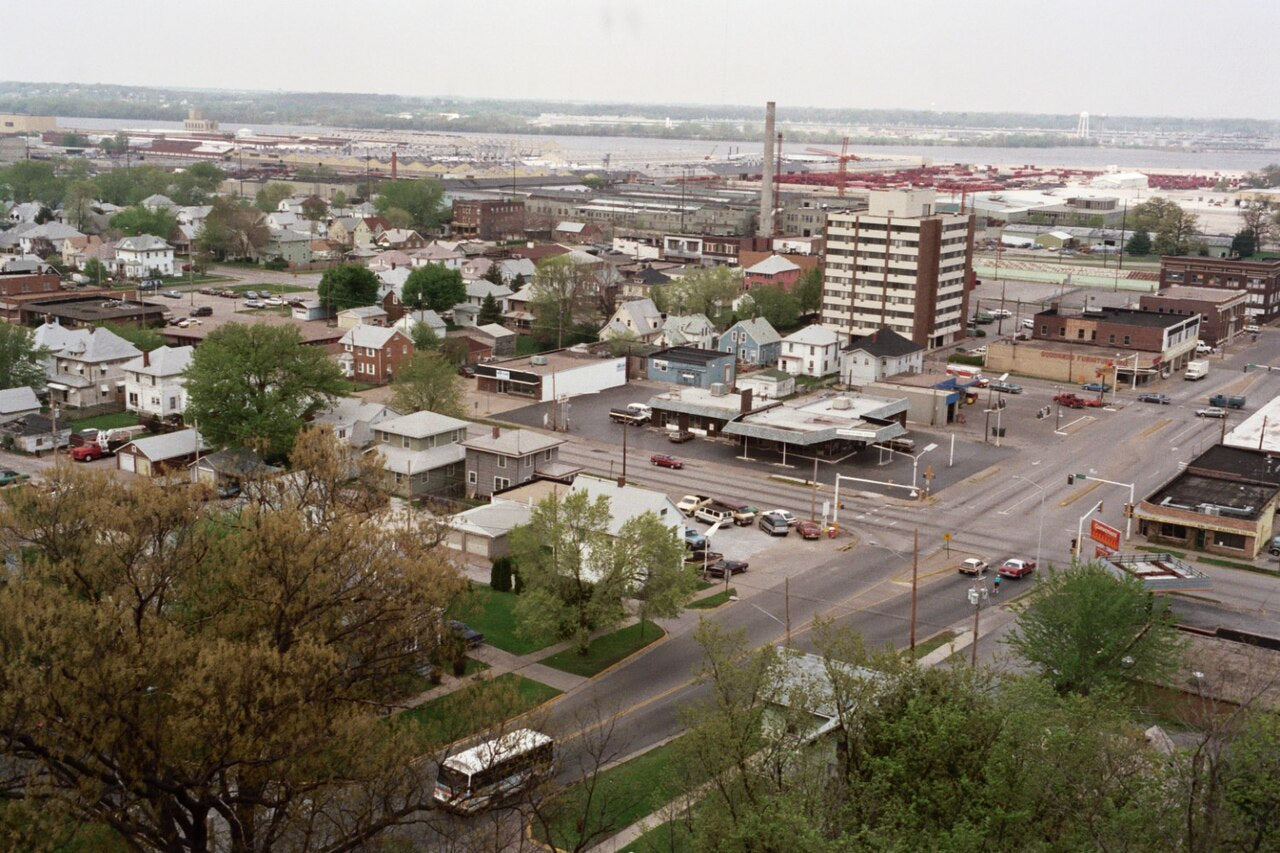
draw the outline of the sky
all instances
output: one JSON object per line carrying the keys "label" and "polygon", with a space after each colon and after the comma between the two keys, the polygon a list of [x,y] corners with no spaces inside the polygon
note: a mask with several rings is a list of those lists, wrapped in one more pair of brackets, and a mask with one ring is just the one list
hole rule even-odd
{"label": "sky", "polygon": [[809,0],[803,4],[746,0],[504,0],[343,2],[282,0],[63,0],[55,27],[34,38],[7,39],[0,57],[0,79],[160,86],[653,103],[760,104],[769,99],[796,106],[1151,115],[1280,119],[1280,53],[1273,45],[1280,28],[1280,3],[1275,0],[1059,0],[1053,3],[1018,0]]}

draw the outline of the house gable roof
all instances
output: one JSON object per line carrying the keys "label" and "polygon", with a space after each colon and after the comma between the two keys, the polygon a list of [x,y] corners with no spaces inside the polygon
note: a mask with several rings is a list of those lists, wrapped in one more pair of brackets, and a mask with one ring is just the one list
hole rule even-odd
{"label": "house gable roof", "polygon": [[340,344],[367,348],[382,349],[397,336],[408,339],[403,330],[393,326],[389,327],[361,324],[351,328],[340,340]]}
{"label": "house gable roof", "polygon": [[738,330],[746,332],[755,343],[762,346],[779,342],[783,339],[765,318],[759,317],[739,321],[726,332],[722,339],[728,336],[731,331]]}
{"label": "house gable roof", "polygon": [[798,265],[777,255],[772,255],[745,270],[746,274],[772,275],[801,269]]}
{"label": "house gable roof", "polygon": [[783,342],[817,346],[829,346],[839,343],[840,336],[832,330],[819,324],[815,324],[803,328],[783,338]]}
{"label": "house gable roof", "polygon": [[894,357],[908,355],[918,351],[922,351],[923,347],[888,328],[882,328],[874,332],[854,339],[844,351],[851,352],[860,350],[877,357]]}

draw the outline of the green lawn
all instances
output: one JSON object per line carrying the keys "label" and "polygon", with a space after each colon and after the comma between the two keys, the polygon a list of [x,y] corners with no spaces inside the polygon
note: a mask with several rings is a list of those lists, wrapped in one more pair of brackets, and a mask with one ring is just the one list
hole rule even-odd
{"label": "green lawn", "polygon": [[574,649],[568,649],[545,658],[540,662],[569,673],[587,677],[591,677],[658,639],[666,633],[656,624],[647,621],[642,625],[637,623],[597,638],[591,641],[586,655],[581,655]]}
{"label": "green lawn", "polygon": [[508,720],[559,695],[560,691],[549,686],[513,673],[507,673],[488,681],[469,685],[402,712],[398,718],[416,724],[426,742],[434,744],[446,743],[472,735],[499,721],[493,714],[477,711],[477,707],[489,707],[480,696],[498,697],[498,703],[491,710],[501,710],[500,716]]}
{"label": "green lawn", "polygon": [[242,294],[250,290],[256,291],[260,293],[279,294],[314,292],[314,289],[293,285],[288,285],[261,283],[255,284],[240,284],[224,288]]}
{"label": "green lawn", "polygon": [[735,587],[726,591],[722,590],[712,595],[692,601],[688,606],[688,609],[713,609],[722,605],[729,601],[731,596],[737,596]]}
{"label": "green lawn", "polygon": [[486,643],[515,655],[525,655],[546,647],[551,643],[530,641],[516,635],[516,622],[512,611],[518,598],[514,593],[494,591],[483,585],[473,585],[472,591],[455,610],[453,615],[484,635]]}
{"label": "green lawn", "polygon": [[694,849],[692,834],[685,823],[676,821],[663,823],[650,829],[630,844],[622,848],[620,853],[691,853]]}
{"label": "green lawn", "polygon": [[904,650],[903,654],[913,654],[914,659],[919,659],[954,639],[957,635],[955,631],[946,630],[923,642],[917,643],[913,653],[908,649]]}
{"label": "green lawn", "polygon": [[135,412],[117,412],[71,421],[70,426],[73,431],[91,428],[104,429],[110,429],[137,425],[141,422]]}
{"label": "green lawn", "polygon": [[[557,796],[549,805],[550,818],[546,827],[535,824],[535,836],[562,849],[575,849],[584,835],[611,835],[659,809],[673,798],[675,793],[668,784],[669,774],[678,749],[677,740],[644,753],[600,774],[589,811],[584,804],[586,793],[580,786],[570,788]],[[584,832],[577,831],[579,819],[584,821]]]}

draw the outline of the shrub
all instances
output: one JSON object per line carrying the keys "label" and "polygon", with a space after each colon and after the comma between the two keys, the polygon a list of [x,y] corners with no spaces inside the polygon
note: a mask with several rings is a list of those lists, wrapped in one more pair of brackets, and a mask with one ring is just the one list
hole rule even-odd
{"label": "shrub", "polygon": [[490,585],[491,589],[497,592],[509,592],[512,588],[512,561],[510,557],[504,556],[493,561],[491,568],[491,574]]}
{"label": "shrub", "polygon": [[266,269],[276,271],[283,271],[288,269],[289,264],[283,257],[277,257],[266,261],[261,265]]}

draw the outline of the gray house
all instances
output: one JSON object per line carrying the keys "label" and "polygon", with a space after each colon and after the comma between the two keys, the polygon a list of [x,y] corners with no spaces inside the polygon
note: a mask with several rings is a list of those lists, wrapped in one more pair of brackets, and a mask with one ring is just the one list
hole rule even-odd
{"label": "gray house", "polygon": [[746,364],[772,367],[778,360],[781,348],[781,337],[766,319],[761,317],[737,322],[720,336],[718,346],[719,351],[734,354],[737,360]]}
{"label": "gray house", "polygon": [[485,497],[533,479],[535,473],[553,479],[560,479],[578,469],[558,462],[559,448],[565,440],[521,429],[503,431],[494,426],[491,435],[467,439],[461,443],[465,449],[466,491],[468,497]]}
{"label": "gray house", "polygon": [[686,346],[674,346],[652,353],[646,360],[646,376],[651,380],[710,389],[712,385],[733,386],[735,379],[735,355],[716,350],[697,348]]}
{"label": "gray house", "polygon": [[427,411],[422,411],[372,424],[375,442],[367,452],[381,453],[387,478],[387,490],[399,496],[410,499],[428,496],[452,496],[460,492],[463,468],[466,451],[460,443],[467,437],[467,421]]}
{"label": "gray house", "polygon": [[0,390],[0,424],[9,422],[26,415],[38,413],[42,407],[34,390],[28,386],[20,386],[15,388]]}

